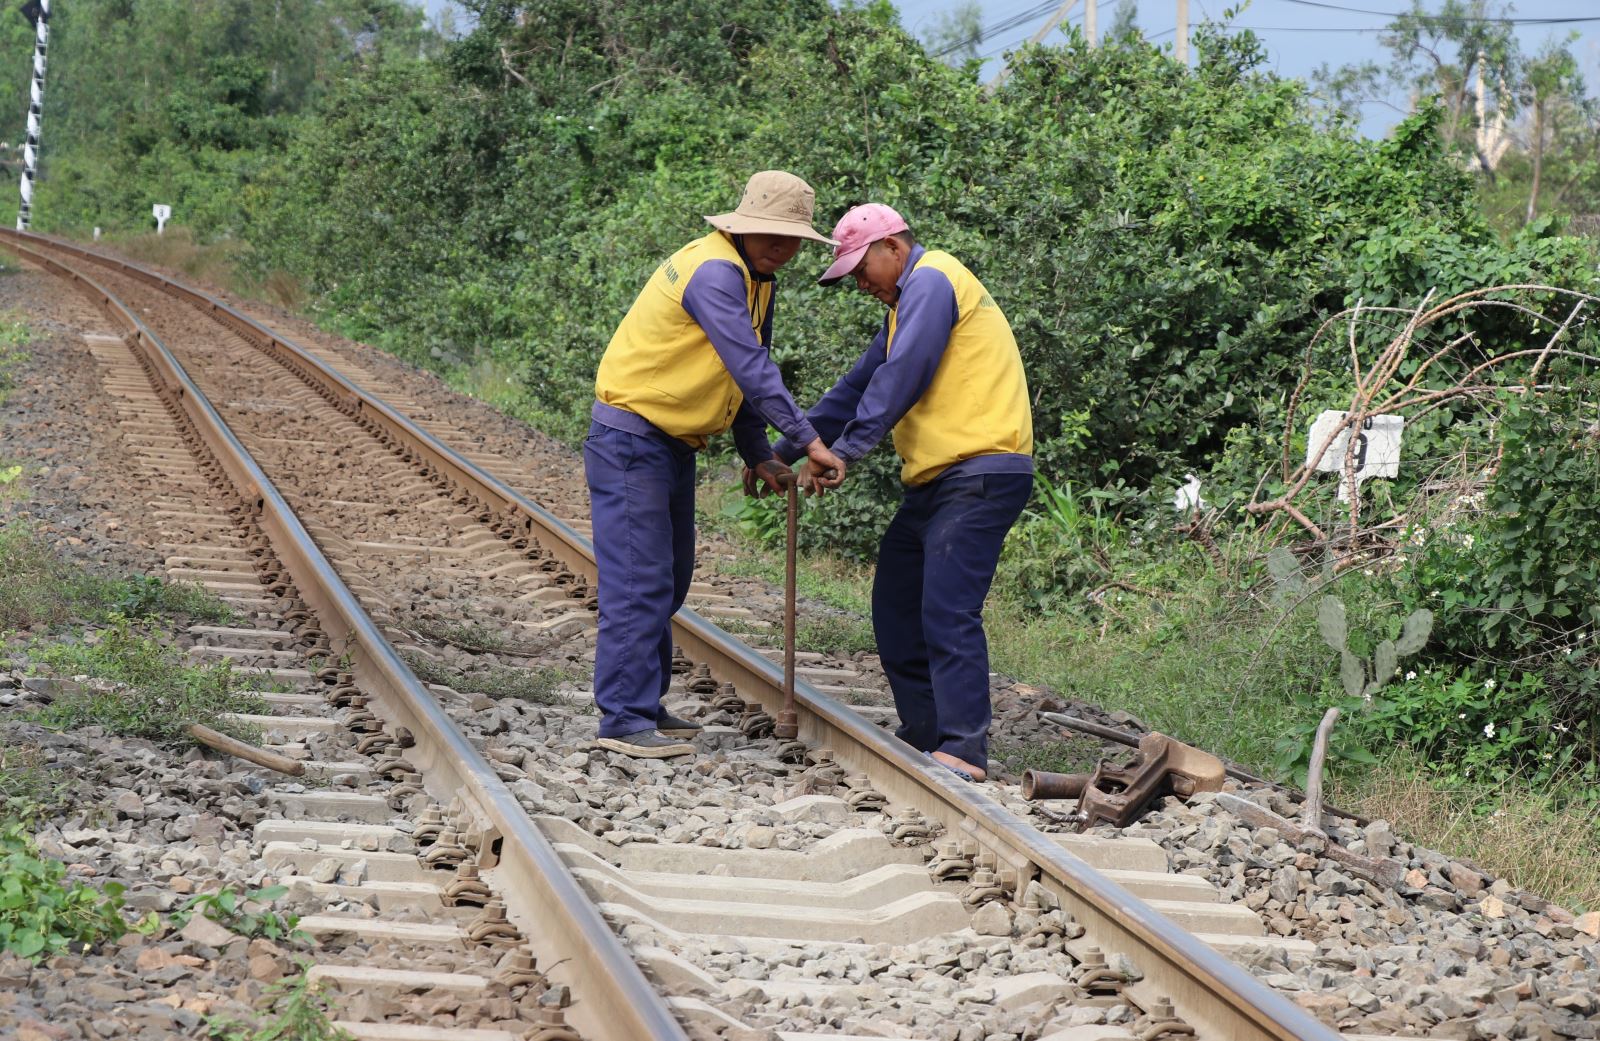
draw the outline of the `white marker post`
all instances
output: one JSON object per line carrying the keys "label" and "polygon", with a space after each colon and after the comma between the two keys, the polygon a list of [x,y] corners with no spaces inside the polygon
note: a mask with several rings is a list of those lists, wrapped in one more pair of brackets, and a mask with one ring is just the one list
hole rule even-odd
{"label": "white marker post", "polygon": [[25,141],[23,148],[24,167],[19,184],[21,197],[15,229],[25,232],[30,226],[34,182],[37,170],[38,149],[40,145],[42,108],[48,38],[48,22],[50,10],[50,0],[30,0],[22,6],[22,14],[35,24],[36,33]]}
{"label": "white marker post", "polygon": [[154,204],[152,212],[158,224],[157,230],[159,235],[163,233],[165,224],[171,215],[171,209],[169,205],[163,204]]}
{"label": "white marker post", "polygon": [[[1362,481],[1370,477],[1397,477],[1404,417],[1400,415],[1374,415],[1366,418],[1358,432],[1354,455],[1354,476],[1357,495]],[[1318,471],[1342,472],[1337,499],[1342,502],[1349,501],[1351,493],[1348,478],[1343,472],[1352,431],[1348,427],[1340,430],[1320,456],[1316,454],[1335,429],[1345,420],[1347,412],[1331,410],[1320,413],[1311,428],[1307,445],[1307,466]]]}

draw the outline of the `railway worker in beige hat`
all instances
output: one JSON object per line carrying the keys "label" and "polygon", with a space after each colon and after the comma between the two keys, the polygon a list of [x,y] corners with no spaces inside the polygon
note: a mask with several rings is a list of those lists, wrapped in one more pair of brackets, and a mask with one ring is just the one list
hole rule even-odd
{"label": "railway worker in beige hat", "polygon": [[804,240],[835,245],[811,226],[815,193],[804,180],[785,171],[754,173],[734,211],[705,217],[714,230],[679,249],[657,268],[618,327],[599,364],[591,426],[583,449],[599,578],[599,621],[594,690],[601,716],[598,745],[625,754],[653,759],[693,753],[698,724],[667,714],[660,702],[671,681],[671,617],[685,600],[694,566],[695,454],[712,435],[730,430],[754,482],[776,491],[789,466],[776,457],[765,430],[772,425],[822,472],[833,471],[823,485],[838,486],[846,465],[825,446],[790,394],[770,353],[776,272],[795,256]]}

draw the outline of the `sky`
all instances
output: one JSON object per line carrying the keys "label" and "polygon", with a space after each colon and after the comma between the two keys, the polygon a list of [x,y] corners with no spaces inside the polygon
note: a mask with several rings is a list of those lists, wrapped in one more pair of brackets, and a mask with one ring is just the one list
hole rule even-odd
{"label": "sky", "polygon": [[[1410,7],[1410,0],[1189,0],[1191,25],[1222,16],[1226,7],[1244,7],[1229,24],[1253,29],[1263,41],[1275,71],[1285,76],[1309,79],[1320,65],[1338,66],[1370,60],[1385,63],[1387,55],[1377,37],[1392,15]],[[1572,45],[1592,97],[1600,90],[1600,0],[1514,0],[1510,16],[1519,19],[1591,19],[1558,25],[1523,24],[1516,29],[1523,51],[1534,54],[1544,42],[1576,32],[1579,38]],[[978,0],[984,28],[1011,21],[1018,24],[983,39],[978,52],[989,57],[983,72],[985,80],[997,73],[1001,54],[1032,37],[1059,5],[1055,0]],[[923,36],[939,24],[940,15],[962,5],[962,0],[896,0],[904,26],[915,35]],[[1174,39],[1176,0],[1137,0],[1138,22],[1149,39],[1169,45]],[[1371,136],[1382,136],[1404,115],[1405,95],[1398,94],[1384,102],[1368,103],[1362,112],[1361,131]],[[1098,0],[1099,24],[1102,32],[1109,26],[1118,0]],[[1085,0],[1076,0],[1062,25],[1082,25]],[[449,0],[421,0],[431,15],[454,4]],[[1044,41],[1060,40],[1059,29]],[[1437,0],[1430,0],[1428,7],[1437,9]]]}

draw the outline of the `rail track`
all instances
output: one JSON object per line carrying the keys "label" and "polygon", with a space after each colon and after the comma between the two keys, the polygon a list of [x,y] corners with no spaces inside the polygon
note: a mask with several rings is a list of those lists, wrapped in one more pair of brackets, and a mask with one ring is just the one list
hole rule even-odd
{"label": "rail track", "polygon": [[[670,696],[709,724],[696,764],[632,763],[592,749],[582,689],[494,703],[418,677],[475,659],[592,661],[594,562],[571,502],[568,523],[535,500],[541,482],[511,470],[368,390],[343,360],[299,345],[218,300],[134,265],[47,237],[5,231],[4,246],[80,287],[121,332],[92,346],[135,407],[129,418],[159,471],[201,473],[220,498],[209,507],[158,499],[190,542],[167,561],[175,576],[200,580],[252,617],[251,625],[205,632],[203,651],[293,686],[258,723],[281,751],[310,760],[318,774],[356,779],[353,790],[283,792],[255,836],[268,865],[328,898],[377,906],[374,917],[321,913],[303,923],[331,952],[317,970],[349,996],[362,988],[497,987],[517,998],[519,1014],[460,1038],[603,1039],[864,1034],[927,1037],[1329,1039],[1338,1035],[1228,960],[1217,948],[1269,941],[1253,913],[1221,903],[1193,876],[1169,875],[1158,847],[1047,833],[1004,786],[973,787],[951,779],[819,686],[851,675],[822,662],[798,682],[799,742],[769,736],[782,696],[780,667],[688,608],[673,623],[683,671]],[[512,635],[488,650],[424,624],[464,605],[469,622]],[[455,970],[407,976],[406,959],[445,946],[461,952]],[[349,1022],[351,1031],[370,1038],[456,1037],[415,1026]],[[700,589],[701,603],[737,612],[726,595]],[[651,830],[667,809],[679,824]],[[358,860],[366,878],[344,886]]]}

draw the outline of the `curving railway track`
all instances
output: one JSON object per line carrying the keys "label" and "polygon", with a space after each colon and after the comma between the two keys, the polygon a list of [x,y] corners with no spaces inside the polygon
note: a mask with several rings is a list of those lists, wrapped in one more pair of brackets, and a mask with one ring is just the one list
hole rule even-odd
{"label": "curving railway track", "polygon": [[[344,994],[443,988],[508,997],[475,1026],[349,1021],[357,1037],[495,1039],[874,1036],[945,1038],[1332,1038],[1338,1035],[1225,957],[1229,947],[1273,943],[1252,911],[1222,902],[1203,879],[1167,873],[1166,856],[1150,842],[1054,834],[1007,785],[965,786],[891,738],[877,713],[840,700],[875,683],[860,667],[806,655],[797,688],[799,741],[772,738],[783,674],[771,656],[722,632],[707,616],[749,618],[735,591],[701,584],[674,624],[682,670],[668,704],[707,723],[704,754],[691,763],[632,762],[595,749],[582,670],[592,659],[594,565],[571,484],[483,447],[394,394],[357,362],[298,344],[216,299],[136,266],[55,239],[5,231],[3,245],[80,288],[119,332],[91,345],[128,405],[123,424],[169,487],[152,487],[150,503],[182,537],[168,552],[168,570],[225,596],[249,621],[197,633],[197,654],[229,658],[282,687],[258,723],[273,746],[339,786],[282,785],[254,837],[265,864],[329,906],[301,924],[319,939],[317,971]],[[472,692],[486,674],[536,679],[497,701]]]}

